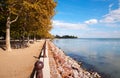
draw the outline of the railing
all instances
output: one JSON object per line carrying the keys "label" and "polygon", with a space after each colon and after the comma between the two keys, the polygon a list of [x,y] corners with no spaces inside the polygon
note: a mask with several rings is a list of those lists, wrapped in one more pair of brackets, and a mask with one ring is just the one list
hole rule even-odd
{"label": "railing", "polygon": [[[44,58],[47,57],[46,54],[46,47],[47,49],[46,43],[46,39],[44,43],[44,44],[40,53],[40,55],[37,62],[35,63],[34,68],[35,72],[34,70],[34,77],[32,78],[43,78],[43,70],[42,70],[44,67]],[[43,60],[42,61],[42,59],[43,59]]]}
{"label": "railing", "polygon": [[46,39],[42,49],[43,50],[42,54],[43,52],[43,56],[44,58],[48,56],[46,56],[46,50],[47,48],[46,43]]}

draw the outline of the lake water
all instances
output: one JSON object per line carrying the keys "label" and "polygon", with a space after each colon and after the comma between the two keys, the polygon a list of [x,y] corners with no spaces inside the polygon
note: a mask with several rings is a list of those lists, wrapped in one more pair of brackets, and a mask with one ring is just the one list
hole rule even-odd
{"label": "lake water", "polygon": [[87,70],[96,71],[100,73],[102,76],[103,74],[103,78],[120,78],[120,39],[116,39],[108,38],[110,39],[104,38],[100,38],[94,39],[96,38],[90,39],[90,38],[88,39],[83,38],[79,39],[56,39],[53,41],[55,45],[56,45],[64,51],[65,53],[78,61],[82,62],[83,63],[83,67],[87,69]]}

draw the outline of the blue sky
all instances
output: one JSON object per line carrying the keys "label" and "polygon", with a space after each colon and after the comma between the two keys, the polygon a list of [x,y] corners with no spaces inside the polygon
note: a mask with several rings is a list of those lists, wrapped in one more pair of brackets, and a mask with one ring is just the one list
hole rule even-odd
{"label": "blue sky", "polygon": [[52,20],[53,22],[53,29],[51,31],[52,34],[55,35],[73,35],[77,36],[81,38],[120,38],[120,0],[58,0],[58,4],[56,8],[56,14]]}

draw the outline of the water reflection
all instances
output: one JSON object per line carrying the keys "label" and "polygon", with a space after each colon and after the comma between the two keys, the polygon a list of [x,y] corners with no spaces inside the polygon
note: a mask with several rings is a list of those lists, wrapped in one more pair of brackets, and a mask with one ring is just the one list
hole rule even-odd
{"label": "water reflection", "polygon": [[111,76],[111,78],[120,78],[120,39],[59,39],[61,40],[57,39],[59,40],[54,40],[54,43],[59,47],[67,53],[65,54],[71,55],[69,54],[74,55],[71,57],[82,57],[78,59],[82,61],[83,61],[90,65],[95,66],[96,69],[100,71],[98,72],[104,72],[102,73],[110,74]]}

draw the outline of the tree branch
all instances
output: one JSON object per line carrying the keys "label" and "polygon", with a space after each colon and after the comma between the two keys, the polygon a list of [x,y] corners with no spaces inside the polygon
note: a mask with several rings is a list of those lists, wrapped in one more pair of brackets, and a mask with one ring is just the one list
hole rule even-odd
{"label": "tree branch", "polygon": [[18,17],[18,15],[14,20],[9,23],[13,23],[17,21]]}

